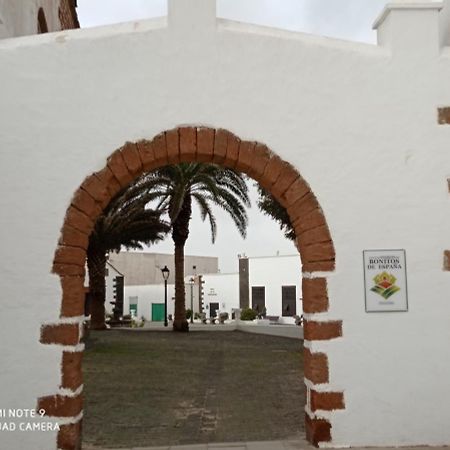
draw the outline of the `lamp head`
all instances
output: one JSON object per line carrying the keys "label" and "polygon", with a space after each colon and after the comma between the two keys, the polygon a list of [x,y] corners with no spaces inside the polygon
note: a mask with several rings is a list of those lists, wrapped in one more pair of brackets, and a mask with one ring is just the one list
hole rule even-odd
{"label": "lamp head", "polygon": [[162,269],[161,268],[162,275],[164,279],[164,280],[168,280],[170,273],[170,271],[167,266],[163,266],[165,267]]}

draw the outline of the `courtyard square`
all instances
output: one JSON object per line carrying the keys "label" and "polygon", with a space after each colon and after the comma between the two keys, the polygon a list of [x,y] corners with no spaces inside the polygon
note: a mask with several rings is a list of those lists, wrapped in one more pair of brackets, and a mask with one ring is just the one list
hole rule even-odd
{"label": "courtyard square", "polygon": [[83,432],[84,443],[87,448],[174,445],[215,442],[260,441],[298,438],[303,437],[305,393],[302,364],[302,340],[235,332],[191,332],[186,334],[146,331],[111,330],[106,332],[90,332],[83,365],[85,401]]}

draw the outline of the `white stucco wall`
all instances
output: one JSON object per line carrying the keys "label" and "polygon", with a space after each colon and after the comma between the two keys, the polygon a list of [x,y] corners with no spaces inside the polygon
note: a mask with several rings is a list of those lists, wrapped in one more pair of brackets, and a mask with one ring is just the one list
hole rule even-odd
{"label": "white stucco wall", "polygon": [[[442,270],[443,250],[449,247],[448,229],[450,209],[447,179],[450,175],[450,127],[436,125],[436,106],[450,105],[450,49],[439,47],[439,10],[398,10],[389,14],[380,28],[382,46],[359,44],[229,22],[212,20],[213,10],[196,10],[196,6],[209,6],[207,0],[178,0],[179,11],[172,11],[168,27],[164,19],[0,41],[0,177],[4,194],[0,198],[0,243],[4,256],[0,263],[4,301],[0,305],[0,334],[2,362],[0,400],[1,407],[34,408],[38,397],[59,391],[61,347],[39,345],[40,324],[59,320],[60,290],[58,278],[49,273],[62,222],[73,193],[88,174],[103,167],[107,156],[126,141],[152,137],[159,132],[185,123],[227,128],[244,139],[257,139],[298,168],[317,196],[329,224],[337,255],[336,271],[329,275],[330,312],[315,318],[344,320],[344,337],[335,341],[312,344],[314,351],[326,350],[329,356],[331,380],[324,389],[345,391],[346,409],[331,414],[333,445],[383,445],[450,444],[450,383],[450,320],[450,274]],[[366,314],[364,308],[362,249],[405,248],[407,254],[410,308],[408,313]],[[55,448],[55,433],[2,433],[1,448],[47,450]]]}
{"label": "white stucco wall", "polygon": [[231,319],[233,309],[239,309],[239,273],[222,273],[220,274],[209,274],[203,275],[202,279],[204,280],[203,289],[204,295],[203,300],[206,316],[210,318],[210,303],[219,303],[219,312],[228,312],[230,320]]}
{"label": "white stucco wall", "polygon": [[[129,314],[130,297],[133,298],[133,303],[137,303],[137,317],[139,318],[144,317],[147,321],[152,321],[152,303],[160,304],[164,304],[164,284],[159,285],[126,286],[124,294],[124,314]],[[175,294],[174,285],[168,283],[167,292],[167,314],[173,317],[174,311],[174,296]]]}
{"label": "white stucco wall", "polygon": [[265,286],[265,302],[268,315],[279,316],[279,322],[290,324],[294,324],[296,320],[292,317],[282,317],[282,286],[296,286],[296,315],[302,315],[302,302],[301,279],[300,275],[301,271],[301,263],[299,255],[284,255],[264,257],[249,257],[249,271],[250,305],[252,305],[252,286]]}

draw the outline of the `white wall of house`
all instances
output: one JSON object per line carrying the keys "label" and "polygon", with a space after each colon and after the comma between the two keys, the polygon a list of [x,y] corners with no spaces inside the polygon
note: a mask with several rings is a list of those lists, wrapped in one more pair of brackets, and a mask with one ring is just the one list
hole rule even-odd
{"label": "white wall of house", "polygon": [[[170,20],[155,20],[0,41],[0,178],[4,192],[0,199],[0,243],[4,256],[0,261],[3,301],[0,305],[0,341],[13,343],[1,346],[1,378],[0,405],[5,408],[34,408],[38,397],[57,393],[60,383],[61,346],[39,344],[40,325],[60,321],[61,288],[59,278],[49,272],[65,214],[73,194],[87,176],[103,167],[108,156],[127,141],[135,141],[185,123],[227,128],[242,138],[261,141],[300,171],[315,193],[327,219],[336,250],[336,271],[327,274],[330,311],[312,318],[319,320],[344,320],[343,337],[329,342],[312,342],[312,351],[328,353],[331,379],[322,389],[345,392],[346,410],[335,412],[318,412],[332,423],[332,444],[339,446],[428,445],[450,444],[450,395],[450,325],[450,273],[443,271],[443,251],[449,248],[450,203],[447,180],[450,175],[450,126],[436,124],[437,106],[450,106],[450,49],[440,45],[440,4],[432,2],[401,2],[402,8],[389,8],[379,24],[379,46],[360,44],[215,19],[213,3],[205,0],[170,0]],[[409,312],[366,314],[364,307],[362,250],[376,248],[406,248],[408,267]],[[2,448],[46,450],[55,448],[55,433],[9,433],[2,435]]]}
{"label": "white wall of house", "polygon": [[294,317],[283,317],[282,304],[282,286],[296,286],[296,315],[302,315],[302,307],[301,278],[299,274],[301,273],[301,263],[299,255],[284,255],[264,257],[249,257],[249,270],[250,306],[252,306],[252,286],[265,286],[265,302],[267,315],[279,316],[279,322],[283,323],[292,324],[296,323]]}
{"label": "white wall of house", "polygon": [[219,312],[228,312],[230,320],[231,319],[233,309],[239,308],[239,273],[221,273],[219,274],[208,274],[201,277],[204,281],[203,288],[203,295],[204,311],[207,317],[210,317],[211,307],[211,303],[219,303]]}
{"label": "white wall of house", "polygon": [[[135,304],[137,303],[137,317],[139,318],[143,317],[148,321],[153,321],[152,312],[152,304],[164,304],[164,284],[160,285],[127,286],[126,285],[124,293],[124,314],[130,314],[130,303]],[[174,296],[175,294],[174,285],[168,283],[167,306],[167,314],[173,317],[174,311]]]}

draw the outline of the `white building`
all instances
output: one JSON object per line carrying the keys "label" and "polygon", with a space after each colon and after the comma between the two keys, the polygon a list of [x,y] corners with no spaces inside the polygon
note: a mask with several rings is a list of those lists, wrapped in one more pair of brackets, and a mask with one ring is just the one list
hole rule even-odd
{"label": "white building", "polygon": [[0,0],[0,39],[59,31],[67,29],[79,28],[79,24],[76,12],[77,0]]}
{"label": "white building", "polygon": [[[169,0],[168,17],[103,27],[0,40],[0,179],[2,184],[0,230],[2,252],[7,256],[0,260],[3,300],[0,305],[1,346],[1,408],[44,408],[50,421],[61,423],[61,430],[38,433],[1,433],[2,449],[78,449],[83,411],[82,356],[83,288],[87,241],[97,216],[120,188],[144,172],[173,162],[210,160],[249,174],[285,205],[294,224],[302,265],[302,294],[306,320],[304,363],[307,399],[305,420],[308,440],[323,447],[450,445],[450,374],[450,258],[448,225],[450,221],[450,1],[391,0],[375,22],[379,44],[368,45],[218,19],[214,0]],[[371,291],[362,254],[364,249],[406,254],[400,290],[388,303]],[[364,296],[369,295],[390,312],[368,312]],[[397,299],[407,299],[399,312],[393,312]]]}
{"label": "white building", "polygon": [[[263,257],[252,257],[246,258],[249,270],[248,297],[251,301],[245,306],[240,298],[240,283],[247,283],[245,277],[238,272],[232,273],[198,274],[201,276],[185,276],[186,309],[193,309],[194,313],[204,312],[207,318],[216,317],[222,312],[227,312],[230,319],[235,318],[235,312],[243,307],[250,307],[262,313],[264,308],[267,315],[278,317],[278,323],[295,324],[294,316],[302,314],[301,286],[298,275],[301,267],[299,255],[279,255]],[[131,314],[152,321],[163,321],[162,312],[164,304],[164,284],[125,286],[124,313]],[[174,315],[174,284],[168,284],[168,315]],[[112,277],[116,274],[111,271]]]}

